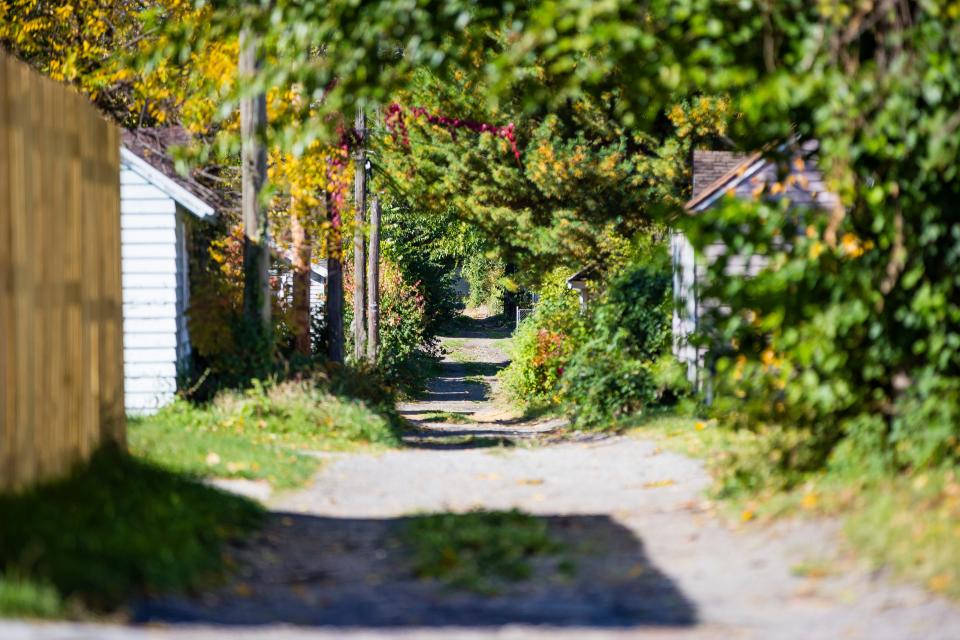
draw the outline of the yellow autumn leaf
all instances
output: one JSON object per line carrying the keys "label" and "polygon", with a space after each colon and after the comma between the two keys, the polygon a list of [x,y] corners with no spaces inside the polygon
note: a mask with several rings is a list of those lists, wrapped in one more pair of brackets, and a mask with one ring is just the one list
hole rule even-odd
{"label": "yellow autumn leaf", "polygon": [[929,589],[936,592],[942,592],[947,590],[950,586],[952,581],[951,576],[945,573],[941,573],[930,578],[927,583]]}
{"label": "yellow autumn leaf", "polygon": [[643,484],[643,488],[647,489],[658,488],[675,485],[676,481],[672,479],[665,479],[663,480],[653,481],[647,482]]}

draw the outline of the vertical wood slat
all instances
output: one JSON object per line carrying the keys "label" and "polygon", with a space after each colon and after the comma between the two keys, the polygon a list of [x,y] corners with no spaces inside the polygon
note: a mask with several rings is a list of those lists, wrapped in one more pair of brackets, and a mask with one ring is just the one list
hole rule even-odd
{"label": "vertical wood slat", "polygon": [[124,443],[119,200],[119,132],[73,89],[43,78],[24,65],[0,53],[0,490],[14,490],[63,474],[107,440]]}
{"label": "vertical wood slat", "polygon": [[[10,224],[10,215],[0,217],[0,366],[0,487],[13,485],[13,430],[5,426],[13,423],[14,416],[13,387],[12,383],[15,359],[13,333],[12,270]],[[0,61],[0,149],[10,150],[11,107],[8,102],[9,69],[4,61]],[[0,153],[0,185],[10,185],[10,160],[9,151]],[[0,211],[10,211],[11,188],[0,188]]]}

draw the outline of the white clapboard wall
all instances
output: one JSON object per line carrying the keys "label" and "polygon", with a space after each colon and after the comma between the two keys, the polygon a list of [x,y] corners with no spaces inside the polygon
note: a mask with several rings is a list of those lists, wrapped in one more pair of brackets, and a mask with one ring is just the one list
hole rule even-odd
{"label": "white clapboard wall", "polygon": [[197,206],[194,196],[184,197],[184,189],[124,148],[121,153],[121,232],[125,407],[128,413],[150,413],[172,400],[177,389],[177,374],[189,355],[190,346],[185,314],[189,299],[188,262],[186,252],[187,216],[206,217],[214,212],[208,205]]}

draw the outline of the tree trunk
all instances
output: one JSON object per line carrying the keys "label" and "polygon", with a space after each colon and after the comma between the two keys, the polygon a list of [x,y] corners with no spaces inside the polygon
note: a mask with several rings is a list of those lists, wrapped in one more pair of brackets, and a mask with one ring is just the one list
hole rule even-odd
{"label": "tree trunk", "polygon": [[380,246],[380,227],[381,213],[379,196],[374,195],[371,202],[370,219],[370,230],[368,268],[368,304],[367,317],[368,321],[367,332],[367,357],[371,363],[376,363],[377,359],[379,343],[379,268]]}
{"label": "tree trunk", "polygon": [[312,248],[309,233],[303,223],[302,217],[303,213],[295,199],[291,197],[290,206],[290,219],[293,249],[293,316],[294,340],[296,351],[301,354],[307,356],[311,355],[311,314],[310,303],[311,281],[311,258]]}
{"label": "tree trunk", "polygon": [[344,361],[344,328],[343,324],[344,310],[344,295],[342,265],[342,223],[339,214],[328,192],[326,196],[326,209],[331,222],[327,245],[328,270],[325,313],[326,319],[328,360],[342,365]]}
{"label": "tree trunk", "polygon": [[[240,106],[242,152],[242,220],[244,231],[244,295],[243,304],[244,314],[253,326],[258,327],[267,337],[271,329],[271,307],[269,279],[269,227],[266,207],[262,201],[261,195],[267,176],[267,163],[265,143],[266,121],[266,101],[263,93],[242,98]],[[250,80],[258,70],[257,44],[255,36],[248,31],[243,31],[240,41],[239,72],[241,80]]]}
{"label": "tree trunk", "polygon": [[357,109],[355,127],[358,138],[358,144],[355,156],[355,196],[354,264],[354,318],[353,322],[354,344],[354,356],[357,361],[363,360],[366,350],[365,313],[365,228],[366,200],[366,119],[362,108]]}

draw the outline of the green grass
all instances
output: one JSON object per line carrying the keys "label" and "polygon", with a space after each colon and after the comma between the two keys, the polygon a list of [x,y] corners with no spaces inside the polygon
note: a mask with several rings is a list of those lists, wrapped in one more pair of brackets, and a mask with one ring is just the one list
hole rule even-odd
{"label": "green grass", "polygon": [[0,616],[7,617],[32,618],[51,618],[62,617],[67,614],[68,609],[57,590],[49,584],[20,577],[17,573],[12,571],[7,575],[0,575]]}
{"label": "green grass", "polygon": [[204,476],[266,480],[275,488],[284,489],[301,485],[317,470],[320,461],[304,453],[310,451],[339,451],[365,447],[396,446],[401,441],[389,419],[371,410],[363,403],[334,396],[307,381],[274,385],[257,385],[244,392],[228,392],[220,395],[208,406],[196,406],[184,401],[176,402],[150,417],[131,419],[129,430],[131,451],[168,469]]}
{"label": "green grass", "polygon": [[[750,482],[741,481],[737,470],[745,460],[755,459],[757,451],[764,451],[762,434],[724,429],[715,422],[668,415],[636,418],[630,425],[634,433],[650,437],[666,448],[704,459],[715,480],[712,494],[719,499],[727,515],[743,521],[819,515],[840,516],[843,520],[845,537],[851,548],[877,566],[889,567],[902,578],[920,583],[932,590],[960,599],[960,476],[959,470],[945,468],[908,473],[882,475],[852,466],[837,467],[809,477],[791,489],[778,489],[773,470],[768,470],[769,482],[764,481],[762,462],[753,463]],[[799,572],[823,573],[826,568],[819,566],[795,568]]]}
{"label": "green grass", "polygon": [[454,361],[459,362],[463,361],[467,357],[463,350],[467,342],[467,340],[463,338],[442,338],[441,343],[444,350]]}
{"label": "green grass", "polygon": [[418,419],[426,422],[452,424],[471,424],[475,422],[470,416],[463,413],[447,411],[437,411],[423,414]]}
{"label": "green grass", "polygon": [[216,580],[225,568],[221,548],[226,541],[239,538],[258,525],[262,515],[261,508],[251,501],[225,493],[114,450],[103,450],[68,477],[15,495],[0,495],[0,514],[4,514],[0,537],[0,616],[53,616],[65,614],[64,602],[73,601],[92,612],[115,609],[137,594],[184,590]]}
{"label": "green grass", "polygon": [[562,552],[562,546],[550,536],[545,521],[515,510],[507,511],[475,511],[463,514],[447,513],[427,515],[411,519],[404,530],[404,541],[414,552],[416,572],[420,577],[438,579],[453,587],[463,588],[483,593],[496,593],[506,583],[524,580],[531,577],[533,569],[531,560],[538,556],[554,556]]}

